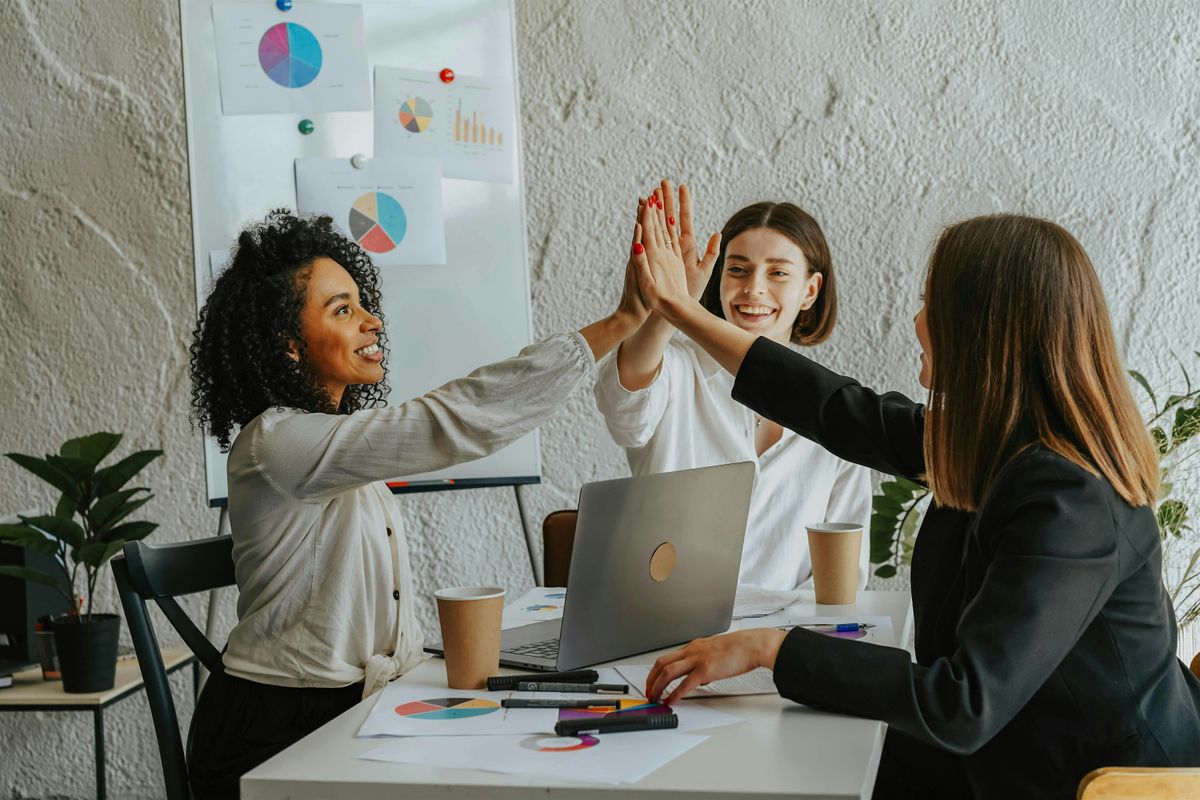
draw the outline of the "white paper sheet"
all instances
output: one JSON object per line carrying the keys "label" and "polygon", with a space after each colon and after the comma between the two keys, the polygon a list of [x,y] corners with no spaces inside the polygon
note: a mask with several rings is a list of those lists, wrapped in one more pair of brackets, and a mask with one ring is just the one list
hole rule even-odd
{"label": "white paper sheet", "polygon": [[297,4],[289,13],[276,10],[274,3],[220,4],[212,7],[222,109],[225,114],[287,113],[371,110],[369,71],[367,65],[362,6],[350,4]]}
{"label": "white paper sheet", "polygon": [[706,737],[662,731],[613,733],[604,736],[558,737],[553,735],[469,737],[408,738],[391,742],[361,755],[361,759],[452,768],[466,768],[505,773],[542,775],[571,780],[609,784],[635,783],[704,741]]}
{"label": "white paper sheet", "polygon": [[449,689],[444,685],[398,680],[389,684],[381,691],[374,707],[357,733],[357,737],[386,736],[433,736],[527,734],[552,732],[559,715],[559,709],[505,709],[500,706],[500,699],[510,697],[559,696],[516,692],[495,692]]}
{"label": "white paper sheet", "polygon": [[375,68],[375,149],[378,156],[434,157],[442,159],[444,177],[512,184],[515,159],[515,136],[514,92],[510,82],[494,77],[458,75],[449,83],[443,82],[436,71],[381,67]]}
{"label": "white paper sheet", "polygon": [[364,248],[378,267],[446,264],[445,234],[442,204],[440,163],[435,159],[377,158],[367,160],[361,168],[354,167],[349,159],[310,158],[296,160],[297,202],[300,213],[329,214],[339,228]]}
{"label": "white paper sheet", "polygon": [[797,602],[805,593],[799,590],[775,591],[749,585],[738,585],[736,593],[733,614],[733,620],[763,617],[776,613]]}
{"label": "white paper sheet", "polygon": [[506,629],[562,617],[566,596],[566,589],[561,587],[535,587],[504,608],[502,627]]}

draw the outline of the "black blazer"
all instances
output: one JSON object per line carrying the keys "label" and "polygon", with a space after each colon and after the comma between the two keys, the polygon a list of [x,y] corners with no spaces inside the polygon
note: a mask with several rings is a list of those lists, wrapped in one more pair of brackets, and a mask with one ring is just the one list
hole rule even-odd
{"label": "black blazer", "polygon": [[[1080,778],[1095,767],[1115,765],[1200,766],[1200,683],[1176,657],[1176,626],[1172,605],[1162,583],[1159,532],[1151,509],[1129,507],[1108,483],[1043,447],[1024,451],[1005,468],[976,514],[933,506],[924,517],[911,564],[916,664],[905,650],[841,640],[797,627],[787,635],[774,668],[780,695],[803,704],[882,721],[920,740],[960,756],[975,795],[982,798],[1073,798]],[[843,459],[914,480],[924,473],[923,443],[924,407],[896,393],[879,395],[770,340],[758,338],[738,372],[732,396],[739,402],[815,441]]]}

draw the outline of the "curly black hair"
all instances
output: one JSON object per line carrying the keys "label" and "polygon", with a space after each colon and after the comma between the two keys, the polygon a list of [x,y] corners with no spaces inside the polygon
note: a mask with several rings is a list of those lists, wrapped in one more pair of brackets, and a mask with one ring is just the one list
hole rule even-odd
{"label": "curly black hair", "polygon": [[[364,249],[335,230],[331,216],[298,216],[279,208],[240,232],[230,263],[217,279],[199,315],[190,350],[192,422],[217,439],[223,452],[229,449],[234,428],[243,426],[270,407],[288,407],[310,412],[347,413],[381,404],[388,393],[386,378],[378,384],[348,386],[335,409],[332,397],[317,382],[308,364],[307,349],[300,333],[300,311],[306,300],[307,284],[313,260],[324,255],[344,267],[358,286],[362,307],[382,320],[379,273]],[[381,330],[379,344],[386,356],[386,341]],[[288,355],[298,350],[299,358]]]}

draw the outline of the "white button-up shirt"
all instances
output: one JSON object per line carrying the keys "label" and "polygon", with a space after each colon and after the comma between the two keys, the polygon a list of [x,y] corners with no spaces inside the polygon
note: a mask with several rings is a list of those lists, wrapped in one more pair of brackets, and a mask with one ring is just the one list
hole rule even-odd
{"label": "white button-up shirt", "polygon": [[639,475],[752,460],[757,467],[738,582],[776,590],[790,590],[811,579],[806,524],[825,521],[863,524],[859,589],[866,585],[869,567],[870,470],[838,458],[815,443],[785,428],[780,440],[760,456],[756,453],[754,412],[731,399],[734,378],[693,341],[677,334],[666,347],[660,369],[649,387],[631,392],[620,384],[615,353],[601,362],[594,395],[615,442],[625,449],[632,474]]}
{"label": "white button-up shirt", "polygon": [[339,687],[365,680],[364,696],[421,662],[423,642],[413,603],[413,582],[402,517],[385,480],[440,469],[491,454],[531,431],[557,410],[581,382],[594,376],[596,362],[580,334],[563,334],[526,348],[516,357],[487,366],[401,405],[340,415],[271,408],[246,425],[234,441],[228,461],[229,509],[238,592],[238,619],[222,661],[231,675],[262,683],[295,687]]}

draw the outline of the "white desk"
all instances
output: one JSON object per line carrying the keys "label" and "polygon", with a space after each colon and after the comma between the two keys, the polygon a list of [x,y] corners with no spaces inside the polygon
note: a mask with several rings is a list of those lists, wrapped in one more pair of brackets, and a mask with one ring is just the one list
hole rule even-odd
{"label": "white desk", "polygon": [[[369,698],[242,777],[242,800],[326,800],[332,798],[424,800],[428,798],[490,798],[508,800],[536,795],[575,800],[609,797],[616,791],[624,798],[655,800],[758,798],[870,798],[886,726],[879,722],[826,713],[793,704],[775,695],[758,695],[705,700],[745,721],[738,724],[697,732],[710,738],[636,784],[615,786],[578,783],[537,776],[427,767],[358,760],[354,756],[379,746],[378,740],[353,738],[377,698]],[[862,592],[855,606],[821,606],[803,601],[789,610],[794,615],[833,615],[890,616],[901,647],[907,641],[911,620],[909,598],[906,592]],[[401,679],[444,680],[444,662],[432,658]],[[652,663],[657,654],[621,659],[620,663]],[[747,628],[774,622],[770,620],[746,620]]]}

